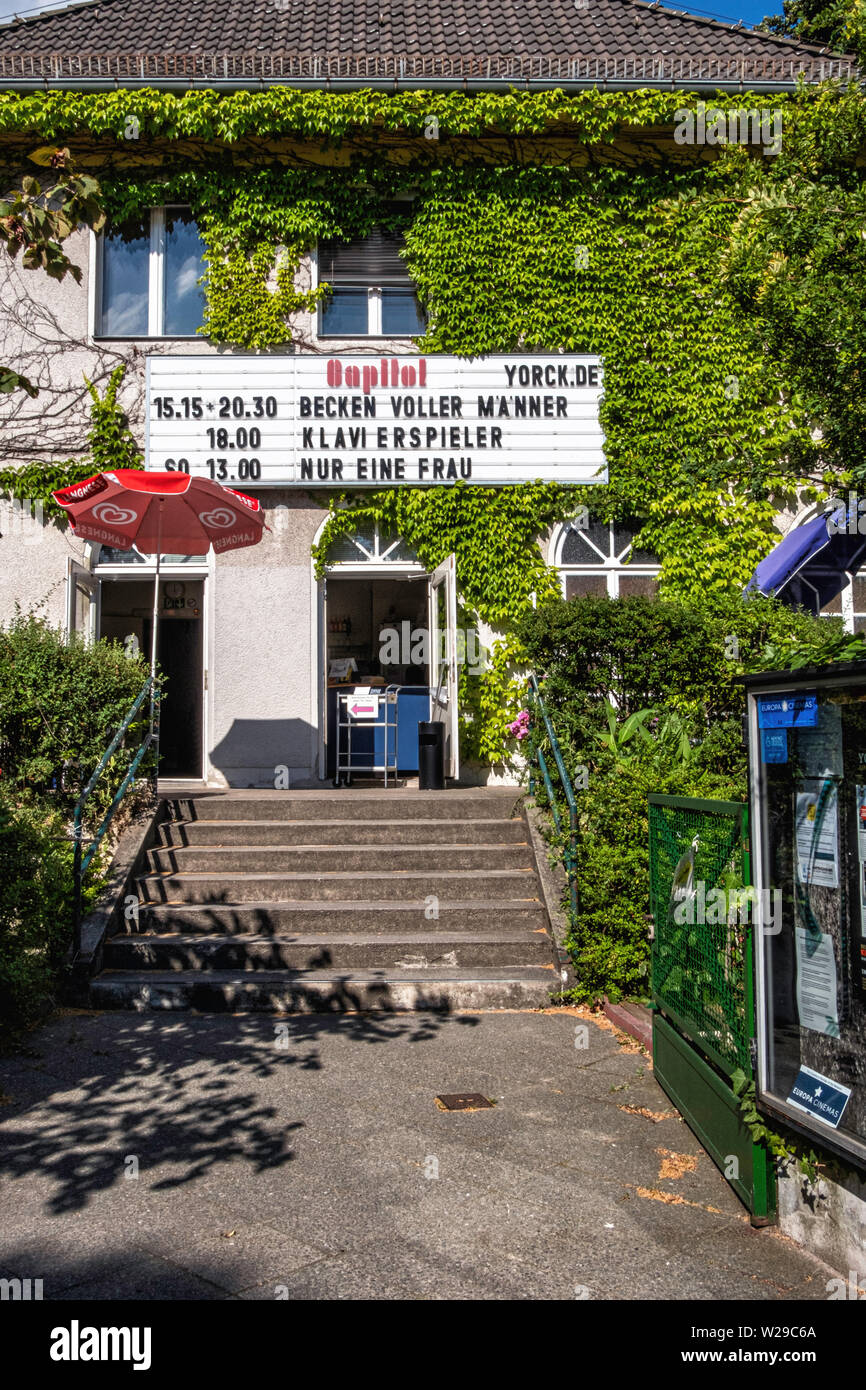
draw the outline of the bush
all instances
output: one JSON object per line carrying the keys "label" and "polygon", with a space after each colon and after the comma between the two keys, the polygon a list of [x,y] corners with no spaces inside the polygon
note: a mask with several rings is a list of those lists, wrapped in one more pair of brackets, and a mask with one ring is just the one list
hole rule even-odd
{"label": "bush", "polygon": [[[144,657],[129,657],[119,644],[102,641],[88,647],[80,641],[65,642],[63,635],[35,615],[18,615],[6,628],[0,627],[0,771],[3,786],[20,794],[50,795],[58,810],[70,816],[81,791],[146,680],[150,669]],[[126,758],[121,748],[93,796],[89,810],[90,818],[103,814],[117,788]],[[146,701],[139,720],[132,726],[125,741],[130,750],[137,748],[145,732],[148,709]]]}
{"label": "bush", "polygon": [[622,995],[641,996],[649,994],[649,848],[648,797],[650,793],[736,799],[737,784],[692,765],[662,770],[652,753],[646,751],[626,764],[607,761],[593,770],[580,797],[581,829],[577,852],[578,916],[571,923],[566,943],[573,960],[578,981],[577,998],[593,1001],[606,993],[614,999]]}
{"label": "bush", "polygon": [[[850,642],[835,620],[817,619],[760,596],[747,599],[716,597],[703,604],[636,597],[615,600],[599,597],[549,601],[525,616],[518,630],[535,672],[544,677],[544,694],[549,710],[555,711],[557,729],[576,751],[593,747],[604,699],[611,698],[623,719],[644,708],[671,710],[694,720],[701,740],[722,724],[740,720],[744,707],[743,689],[733,682],[747,670],[766,669],[779,653],[805,649],[819,662],[836,654],[840,640]],[[714,734],[718,748],[731,739]]]}
{"label": "bush", "polygon": [[[649,991],[649,898],[648,795],[652,793],[744,801],[747,794],[747,755],[742,743],[743,690],[735,678],[748,670],[768,669],[791,660],[814,663],[855,654],[856,641],[845,635],[837,622],[812,618],[766,598],[716,599],[703,604],[633,598],[590,598],[550,601],[525,616],[520,629],[573,780],[579,767],[587,768],[586,786],[578,794],[580,832],[576,866],[579,910],[566,938],[578,979],[576,998],[593,1001],[603,995],[646,995]],[[535,727],[532,737],[544,741],[543,731]]]}
{"label": "bush", "polygon": [[[0,632],[0,1037],[13,1036],[37,1017],[46,997],[50,998],[72,937],[73,887],[72,813],[85,783],[95,769],[147,678],[149,668],[144,658],[129,658],[119,645],[101,641],[89,648],[77,640],[67,644],[62,635],[33,615],[19,616]],[[87,803],[85,834],[92,833],[106,812],[145,733],[149,710],[147,702]],[[109,853],[107,844],[95,860],[82,889],[85,912],[100,889],[100,866]]]}
{"label": "bush", "polygon": [[70,939],[72,902],[71,885],[72,851],[65,822],[59,812],[36,805],[16,806],[6,792],[0,791],[0,1039],[6,1041],[35,1020],[45,999],[50,997]]}

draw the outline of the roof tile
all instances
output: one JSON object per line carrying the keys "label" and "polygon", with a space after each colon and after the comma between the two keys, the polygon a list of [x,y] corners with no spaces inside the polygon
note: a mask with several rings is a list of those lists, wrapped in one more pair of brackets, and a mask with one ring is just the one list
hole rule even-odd
{"label": "roof tile", "polygon": [[749,80],[791,80],[798,69],[814,79],[822,75],[828,56],[816,46],[727,25],[636,0],[399,0],[342,0],[319,6],[304,0],[203,0],[189,8],[172,0],[91,0],[0,25],[0,77],[93,75],[147,77],[219,74],[259,76],[404,76],[416,80],[442,72],[443,76],[557,78],[602,76],[649,77],[661,58],[678,65],[680,77],[715,73]]}

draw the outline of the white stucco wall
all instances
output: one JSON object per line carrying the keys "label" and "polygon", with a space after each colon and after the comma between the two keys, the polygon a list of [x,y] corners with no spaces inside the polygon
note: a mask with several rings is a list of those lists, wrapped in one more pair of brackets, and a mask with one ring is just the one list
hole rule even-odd
{"label": "white stucco wall", "polygon": [[38,509],[0,499],[0,623],[9,621],[18,607],[25,614],[34,609],[53,626],[64,626],[66,619],[66,586],[67,558],[71,556],[81,564],[84,560],[85,547],[68,532],[41,518]]}
{"label": "white stucco wall", "polygon": [[835,1164],[831,1176],[822,1176],[813,1184],[793,1164],[778,1184],[778,1205],[779,1225],[782,1232],[823,1260],[850,1282],[851,1288],[847,1290],[840,1285],[826,1291],[835,1299],[853,1298],[866,1295],[866,1180],[863,1175]]}
{"label": "white stucco wall", "polygon": [[319,721],[316,585],[309,552],[324,512],[296,491],[261,493],[271,528],[258,546],[221,556],[216,562],[212,600],[211,759],[216,780],[235,786],[274,786],[278,768],[287,768],[293,786],[318,779]]}

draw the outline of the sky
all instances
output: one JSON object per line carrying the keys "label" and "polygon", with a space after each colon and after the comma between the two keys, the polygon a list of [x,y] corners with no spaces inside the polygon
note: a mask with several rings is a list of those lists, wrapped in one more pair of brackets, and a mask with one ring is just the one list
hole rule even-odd
{"label": "sky", "polygon": [[[705,5],[701,6],[688,4],[672,4],[665,7],[683,10],[705,17],[733,22],[741,21],[744,25],[750,27],[756,25],[767,15],[782,14],[782,0],[744,0],[705,0]],[[1,5],[6,0],[0,0]]]}
{"label": "sky", "polygon": [[[754,26],[768,13],[780,13],[782,8],[781,0],[776,3],[772,0],[705,0],[704,5],[700,6],[682,3],[669,5],[668,7],[687,11],[707,17],[730,21],[733,24],[739,20],[746,26]],[[57,8],[57,0],[50,4],[40,6],[33,0],[0,0],[0,19],[17,14],[31,13],[41,8]]]}

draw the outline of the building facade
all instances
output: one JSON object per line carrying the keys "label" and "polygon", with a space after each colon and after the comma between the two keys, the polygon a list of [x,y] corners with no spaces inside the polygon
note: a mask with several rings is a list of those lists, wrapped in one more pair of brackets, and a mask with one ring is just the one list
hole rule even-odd
{"label": "building facade", "polygon": [[[774,157],[780,119],[796,112],[797,85],[846,80],[853,68],[844,57],[627,0],[503,7],[490,16],[443,1],[434,14],[410,5],[392,19],[373,6],[306,24],[289,0],[264,0],[241,12],[209,0],[191,18],[160,5],[99,0],[0,25],[0,155],[7,183],[20,178],[36,145],[62,146],[101,182],[110,214],[105,233],[76,232],[66,245],[82,276],[58,283],[9,262],[0,293],[3,353],[40,386],[35,400],[14,392],[0,404],[4,470],[42,463],[86,475],[91,402],[123,368],[119,397],[147,466],[215,478],[261,497],[270,527],[261,545],[234,554],[164,557],[159,658],[168,680],[162,763],[167,778],[220,786],[319,785],[335,779],[340,712],[359,687],[377,712],[388,687],[401,693],[401,771],[415,771],[414,729],[430,715],[446,724],[448,773],[469,782],[513,777],[506,741],[480,731],[465,692],[496,677],[508,718],[508,617],[545,587],[564,596],[654,594],[663,569],[664,493],[645,505],[664,435],[654,379],[687,371],[648,350],[639,363],[628,294],[645,298],[635,254],[648,210],[714,161],[719,141],[707,137],[707,102],[756,160]],[[39,514],[39,500],[8,502],[0,530],[0,620],[37,605],[52,624],[149,649],[153,558],[84,544]],[[779,394],[777,374],[758,382],[746,360],[728,360],[723,353],[704,374],[705,414],[693,437],[704,440],[732,405],[727,379],[742,380],[743,409],[756,421]],[[497,595],[497,537],[505,533],[490,497],[515,491],[527,496],[525,584],[510,605]],[[434,520],[468,492],[487,495],[488,587],[461,524]],[[675,275],[652,312],[652,329],[673,353],[692,320],[665,320],[679,291]],[[707,536],[728,525],[723,488]],[[622,179],[643,191],[629,207],[622,203]],[[720,341],[708,313],[707,342]]]}

